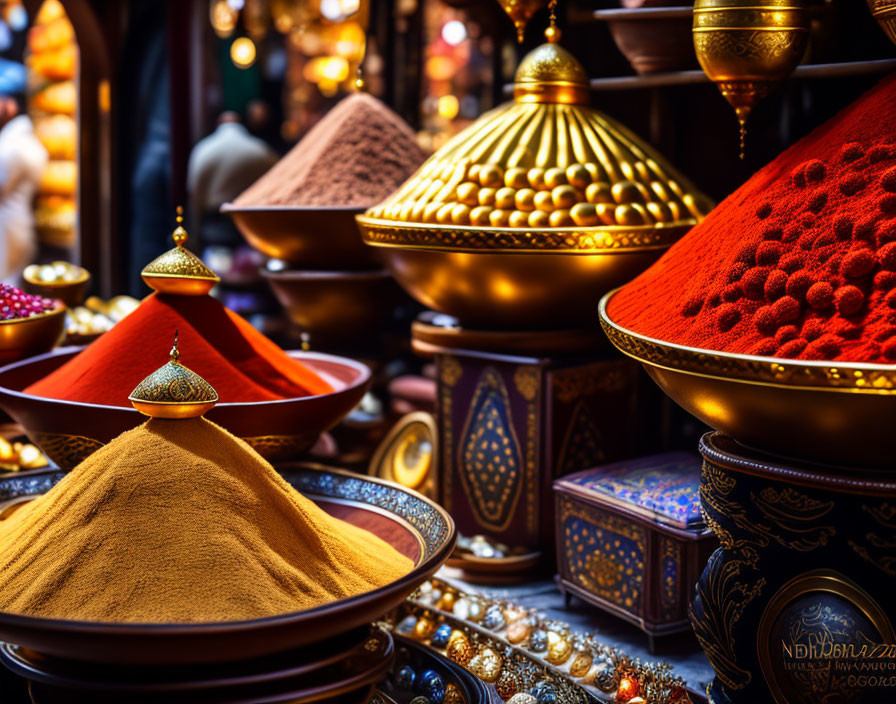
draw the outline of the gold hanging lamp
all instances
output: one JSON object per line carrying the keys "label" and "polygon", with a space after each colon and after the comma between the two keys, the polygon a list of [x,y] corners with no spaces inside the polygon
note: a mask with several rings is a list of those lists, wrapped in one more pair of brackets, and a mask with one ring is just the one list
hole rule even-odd
{"label": "gold hanging lamp", "polygon": [[753,108],[780,82],[792,73],[802,58],[808,42],[810,19],[804,0],[695,0],[693,17],[693,38],[696,55],[705,73],[718,87],[723,96],[735,110],[739,125],[740,143],[740,159],[744,158],[746,123]]}
{"label": "gold hanging lamp", "polygon": [[175,331],[174,343],[169,355],[169,361],[139,383],[129,396],[129,400],[135,409],[143,414],[154,418],[181,419],[201,416],[213,408],[218,400],[218,394],[210,384],[179,361],[178,336]]}
{"label": "gold hanging lamp", "polygon": [[189,236],[183,225],[183,208],[177,206],[177,226],[171,235],[176,247],[161,255],[145,266],[141,273],[141,277],[148,286],[161,293],[181,295],[206,295],[220,279],[200,258],[184,247]]}
{"label": "gold hanging lamp", "polygon": [[513,23],[516,30],[517,39],[518,43],[522,43],[524,39],[525,30],[529,20],[533,17],[536,12],[547,4],[547,0],[498,0],[498,3],[507,14]]}

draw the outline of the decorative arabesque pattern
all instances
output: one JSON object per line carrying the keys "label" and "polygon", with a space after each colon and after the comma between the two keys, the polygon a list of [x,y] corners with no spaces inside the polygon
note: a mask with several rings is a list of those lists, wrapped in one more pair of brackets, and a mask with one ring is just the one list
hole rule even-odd
{"label": "decorative arabesque pattern", "polygon": [[505,529],[512,518],[522,491],[523,479],[522,456],[510,415],[510,404],[506,388],[497,371],[487,367],[478,383],[460,441],[459,473],[464,485],[477,521],[483,527],[498,531]]}
{"label": "decorative arabesque pattern", "polygon": [[425,559],[442,547],[450,533],[449,523],[444,514],[421,498],[395,485],[386,485],[364,478],[299,467],[280,467],[285,479],[303,494],[345,499],[359,502],[384,509],[402,518],[421,534],[426,552],[420,559]]}

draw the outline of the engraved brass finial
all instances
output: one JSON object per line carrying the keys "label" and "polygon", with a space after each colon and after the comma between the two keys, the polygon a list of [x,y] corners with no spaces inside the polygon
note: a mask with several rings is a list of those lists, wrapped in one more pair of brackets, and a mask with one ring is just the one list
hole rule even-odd
{"label": "engraved brass finial", "polygon": [[212,408],[218,400],[218,394],[210,384],[194,372],[179,362],[178,333],[176,330],[173,346],[169,353],[169,361],[163,366],[141,381],[129,396],[129,400],[137,411],[154,418],[181,419],[202,416]]}
{"label": "engraved brass finial", "polygon": [[171,236],[176,246],[149,263],[141,272],[142,279],[152,288],[161,293],[184,295],[206,295],[221,279],[195,255],[184,246],[189,236],[183,225],[183,207],[178,205],[176,219],[177,225]]}
{"label": "engraved brass finial", "polygon": [[550,0],[549,7],[549,24],[545,31],[545,38],[550,43],[555,43],[559,41],[562,34],[556,23],[556,10],[557,0]]}
{"label": "engraved brass finial", "polygon": [[176,209],[176,218],[177,226],[171,235],[174,242],[178,247],[182,247],[186,242],[188,238],[188,234],[183,225],[183,207],[179,204]]}

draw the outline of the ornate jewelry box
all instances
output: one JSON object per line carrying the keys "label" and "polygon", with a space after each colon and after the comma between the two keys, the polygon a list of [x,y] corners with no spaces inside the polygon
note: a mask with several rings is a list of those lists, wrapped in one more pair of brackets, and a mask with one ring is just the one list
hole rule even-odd
{"label": "ornate jewelry box", "polygon": [[558,585],[567,596],[574,595],[589,603],[634,623],[649,635],[649,648],[653,650],[655,637],[689,631],[688,609],[696,582],[717,542],[702,516],[699,494],[701,463],[699,456],[681,451],[635,459],[585,470],[554,481],[557,530]]}

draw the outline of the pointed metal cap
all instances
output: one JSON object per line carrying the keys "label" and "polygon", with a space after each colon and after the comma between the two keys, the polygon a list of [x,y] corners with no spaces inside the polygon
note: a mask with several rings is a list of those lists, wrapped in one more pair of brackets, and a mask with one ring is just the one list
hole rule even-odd
{"label": "pointed metal cap", "polygon": [[216,274],[203,263],[201,259],[184,247],[189,235],[183,226],[182,206],[177,207],[177,226],[171,236],[177,246],[153,260],[141,271],[141,277],[152,288],[161,293],[184,295],[206,295],[220,279]]}
{"label": "pointed metal cap", "polygon": [[145,415],[156,418],[180,419],[201,416],[214,407],[219,397],[214,388],[200,376],[179,362],[179,353],[177,345],[177,333],[175,333],[174,344],[170,352],[169,362],[141,381],[128,398],[134,408]]}

